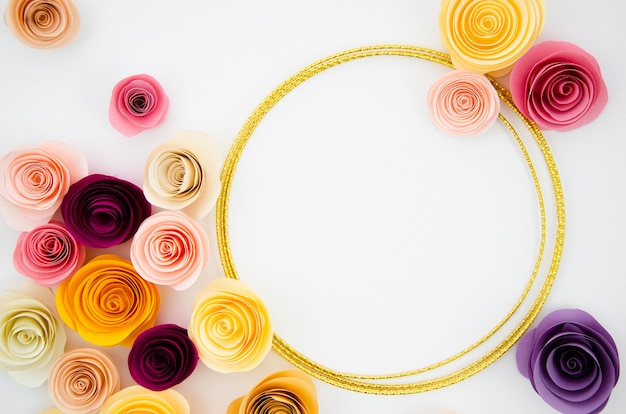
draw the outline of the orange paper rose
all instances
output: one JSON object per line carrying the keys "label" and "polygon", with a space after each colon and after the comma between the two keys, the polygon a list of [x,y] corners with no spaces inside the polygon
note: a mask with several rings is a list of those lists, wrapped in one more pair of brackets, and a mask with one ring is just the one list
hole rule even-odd
{"label": "orange paper rose", "polygon": [[130,262],[114,255],[104,254],[93,259],[82,267],[70,278],[65,280],[59,287],[56,294],[56,302],[59,313],[66,324],[77,332],[87,341],[95,345],[106,346],[122,345],[130,347],[137,336],[145,330],[155,325],[158,310],[160,303],[160,295],[156,286],[140,277]]}
{"label": "orange paper rose", "polygon": [[159,414],[190,414],[190,409],[189,404],[181,394],[171,389],[157,392],[149,390],[139,386],[131,386],[116,393],[109,398],[101,408],[100,414],[150,413]]}

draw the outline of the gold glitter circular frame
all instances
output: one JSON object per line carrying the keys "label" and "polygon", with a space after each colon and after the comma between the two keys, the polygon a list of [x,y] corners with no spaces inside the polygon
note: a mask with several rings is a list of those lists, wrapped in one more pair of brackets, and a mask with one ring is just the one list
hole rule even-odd
{"label": "gold glitter circular frame", "polygon": [[[414,382],[386,383],[381,381],[414,376],[439,368],[462,357],[487,341],[513,316],[527,296],[536,279],[545,249],[546,229],[546,215],[540,184],[532,161],[519,135],[511,123],[500,113],[499,118],[513,135],[522,152],[531,172],[538,197],[541,216],[541,240],[538,257],[531,277],[518,301],[507,315],[488,333],[472,345],[451,357],[426,367],[399,373],[378,375],[354,374],[337,371],[319,364],[300,353],[274,332],[273,349],[290,363],[312,376],[331,385],[357,392],[384,395],[399,395],[412,394],[434,390],[454,384],[471,376],[484,369],[509,350],[526,331],[536,318],[547,298],[555,279],[563,249],[565,233],[565,207],[559,173],[549,147],[539,128],[521,114],[514,104],[510,93],[493,78],[488,77],[501,99],[521,120],[531,133],[543,156],[548,168],[554,190],[557,222],[554,249],[548,273],[539,293],[529,310],[509,335],[492,349],[480,358],[456,371],[437,378]],[[347,50],[322,59],[297,72],[271,92],[256,108],[241,128],[226,157],[221,175],[221,190],[216,206],[216,230],[218,247],[223,269],[226,277],[239,279],[232,257],[228,233],[228,205],[232,180],[239,160],[250,137],[263,118],[276,103],[297,86],[320,72],[343,63],[366,57],[379,56],[402,56],[431,61],[454,69],[449,55],[431,49],[404,45],[379,45]]]}

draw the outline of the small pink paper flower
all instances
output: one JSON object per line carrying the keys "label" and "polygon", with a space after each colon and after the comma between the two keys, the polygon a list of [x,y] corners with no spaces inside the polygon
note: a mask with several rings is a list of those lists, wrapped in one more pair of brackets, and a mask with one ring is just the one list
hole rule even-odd
{"label": "small pink paper flower", "polygon": [[568,42],[546,41],[531,48],[516,64],[510,76],[510,88],[515,104],[526,117],[534,121],[540,128],[548,130],[567,131],[575,129],[592,121],[598,117],[608,101],[608,92],[601,74],[600,66],[594,57],[579,47]]}
{"label": "small pink paper flower", "polygon": [[112,126],[125,136],[130,137],[159,124],[165,119],[169,106],[169,100],[159,82],[151,76],[146,74],[140,74],[125,78],[116,84],[113,89],[109,109],[109,118]]}
{"label": "small pink paper flower", "polygon": [[428,93],[428,104],[431,116],[435,124],[441,131],[453,135],[468,135],[481,133],[488,129],[497,119],[500,107],[499,98],[495,89],[484,75],[465,70],[456,70],[446,74],[431,86]]}
{"label": "small pink paper flower", "polygon": [[54,286],[73,274],[83,264],[85,257],[85,248],[76,241],[62,223],[51,222],[37,227],[29,232],[22,233],[18,239],[13,257],[14,266],[19,273],[32,279],[41,286]]}

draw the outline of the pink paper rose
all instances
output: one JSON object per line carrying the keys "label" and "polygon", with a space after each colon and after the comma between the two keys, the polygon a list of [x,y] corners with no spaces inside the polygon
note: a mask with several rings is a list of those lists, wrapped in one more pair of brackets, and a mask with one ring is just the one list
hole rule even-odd
{"label": "pink paper rose", "polygon": [[19,147],[0,158],[0,209],[7,223],[11,228],[21,231],[29,231],[39,225],[48,223],[60,205],[70,186],[87,175],[87,161],[83,154],[68,144],[56,141],[48,141],[37,147]]}
{"label": "pink paper rose", "polygon": [[608,100],[608,94],[599,65],[595,58],[579,47],[566,42],[552,41],[545,41],[531,48],[516,64],[510,76],[510,88],[515,104],[526,117],[534,121],[541,129],[563,131],[573,130],[594,120],[604,108]]}
{"label": "pink paper rose", "polygon": [[140,74],[125,78],[116,84],[113,89],[109,109],[109,118],[112,126],[124,135],[130,137],[159,124],[165,119],[169,106],[169,100],[159,82],[151,76],[146,74]]}

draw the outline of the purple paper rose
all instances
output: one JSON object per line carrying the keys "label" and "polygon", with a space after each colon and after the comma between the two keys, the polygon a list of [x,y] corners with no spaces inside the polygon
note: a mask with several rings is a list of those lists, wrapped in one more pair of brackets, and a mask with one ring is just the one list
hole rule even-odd
{"label": "purple paper rose", "polygon": [[61,211],[66,227],[78,242],[86,246],[96,248],[106,248],[120,244],[130,239],[136,232],[142,222],[151,215],[152,206],[144,197],[142,189],[130,182],[110,176],[98,174],[91,174],[71,186],[61,205]]}
{"label": "purple paper rose", "polygon": [[140,334],[134,342],[128,356],[128,362],[130,374],[137,384],[153,391],[162,391],[179,384],[191,375],[197,366],[199,358],[198,353],[194,344],[189,337],[186,329],[174,324],[166,324],[153,327]]}
{"label": "purple paper rose", "polygon": [[565,309],[550,313],[536,327],[525,334],[520,341],[517,348],[516,357],[519,371],[529,379],[534,389],[549,405],[563,413],[576,414],[598,414],[606,405],[619,376],[619,360],[616,345],[610,334],[589,314],[577,309]]}

